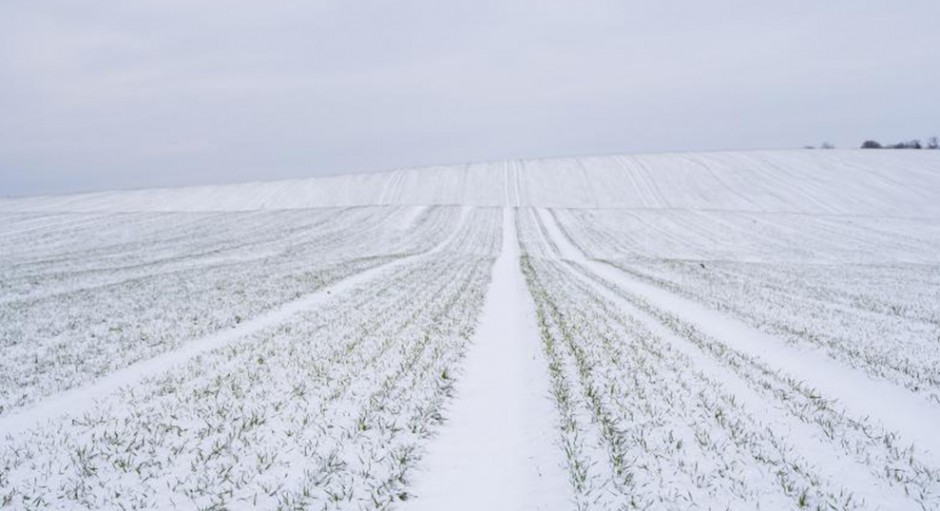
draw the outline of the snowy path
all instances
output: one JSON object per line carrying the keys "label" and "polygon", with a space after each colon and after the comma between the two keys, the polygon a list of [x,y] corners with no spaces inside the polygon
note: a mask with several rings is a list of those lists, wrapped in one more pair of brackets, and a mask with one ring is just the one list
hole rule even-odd
{"label": "snowy path", "polygon": [[446,414],[447,422],[432,441],[415,482],[414,491],[417,497],[401,509],[408,510],[528,510],[569,508],[572,501],[567,476],[563,469],[560,448],[556,445],[555,410],[550,398],[547,368],[542,358],[540,341],[535,321],[534,306],[528,294],[518,262],[519,251],[512,210],[504,209],[502,250],[495,264],[479,325],[458,377],[456,397]]}
{"label": "snowy path", "polygon": [[642,297],[655,307],[676,315],[693,324],[705,334],[719,338],[729,346],[766,363],[770,366],[808,384],[839,403],[846,411],[859,417],[870,417],[887,428],[896,431],[908,443],[913,443],[928,456],[933,464],[940,464],[940,437],[935,433],[940,420],[940,409],[921,397],[887,381],[873,379],[863,372],[840,363],[819,351],[798,348],[726,314],[648,283],[642,282],[607,264],[590,259],[564,235],[550,212],[540,209],[539,214],[562,258],[575,262],[598,277],[628,292]]}
{"label": "snowy path", "polygon": [[390,271],[426,256],[439,253],[454,240],[467,218],[470,208],[463,208],[459,222],[450,236],[427,252],[398,259],[344,278],[309,294],[275,308],[246,321],[235,327],[216,332],[203,338],[190,340],[174,350],[138,362],[102,377],[89,384],[52,395],[39,402],[0,418],[0,437],[25,431],[43,422],[67,415],[76,416],[99,400],[126,386],[131,386],[185,363],[196,356],[220,348],[265,328],[285,321],[295,314],[322,305],[332,298]]}

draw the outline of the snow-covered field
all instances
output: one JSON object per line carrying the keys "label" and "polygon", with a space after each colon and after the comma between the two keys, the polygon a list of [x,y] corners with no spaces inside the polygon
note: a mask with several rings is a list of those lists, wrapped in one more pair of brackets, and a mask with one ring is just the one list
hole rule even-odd
{"label": "snow-covered field", "polygon": [[0,200],[0,505],[13,508],[308,509],[832,509],[940,509],[940,151],[786,151],[669,154],[515,161],[277,182]]}

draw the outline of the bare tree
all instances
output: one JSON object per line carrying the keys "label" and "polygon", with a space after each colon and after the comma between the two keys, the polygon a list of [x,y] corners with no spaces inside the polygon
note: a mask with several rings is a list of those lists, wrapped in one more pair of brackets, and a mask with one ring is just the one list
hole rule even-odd
{"label": "bare tree", "polygon": [[831,143],[827,141],[828,142],[823,142],[820,146],[821,149],[835,149],[835,146]]}
{"label": "bare tree", "polygon": [[933,136],[928,139],[927,148],[930,149],[940,149],[940,141],[937,136]]}
{"label": "bare tree", "polygon": [[866,149],[878,149],[882,148],[882,146],[879,142],[872,140],[866,140],[861,146],[861,148]]}

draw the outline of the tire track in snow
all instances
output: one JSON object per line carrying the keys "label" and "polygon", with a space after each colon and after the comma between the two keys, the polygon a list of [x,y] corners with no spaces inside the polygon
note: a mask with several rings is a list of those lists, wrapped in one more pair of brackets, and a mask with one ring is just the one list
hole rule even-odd
{"label": "tire track in snow", "polygon": [[511,205],[510,193],[509,192],[509,160],[502,162],[503,189],[503,205],[507,207]]}
{"label": "tire track in snow", "polygon": [[402,508],[414,511],[502,509],[534,510],[566,508],[573,502],[567,477],[562,467],[561,451],[554,441],[557,436],[555,409],[550,399],[547,366],[542,357],[533,304],[528,294],[519,265],[519,248],[512,209],[504,207],[502,249],[495,265],[479,324],[456,382],[457,395],[447,411],[447,423],[429,446],[429,451],[420,465],[414,492],[418,497]]}

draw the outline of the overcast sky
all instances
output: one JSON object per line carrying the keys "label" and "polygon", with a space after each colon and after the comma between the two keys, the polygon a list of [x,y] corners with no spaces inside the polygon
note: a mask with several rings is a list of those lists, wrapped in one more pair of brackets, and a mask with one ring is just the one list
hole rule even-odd
{"label": "overcast sky", "polygon": [[0,192],[1,196],[290,178],[433,164],[523,157],[678,150],[790,148],[827,141],[852,148],[868,137],[889,141],[930,136],[940,130],[940,0],[619,1],[287,1],[180,0],[12,1],[0,2]]}

